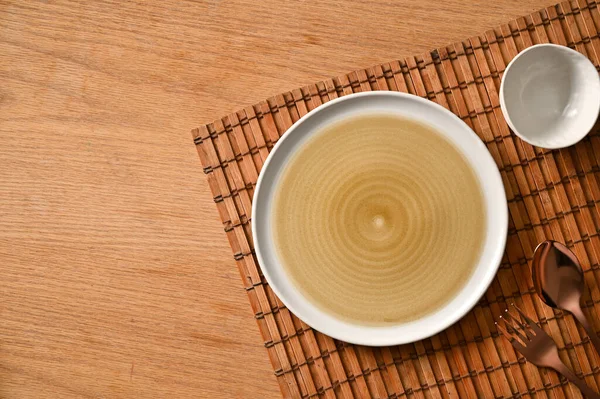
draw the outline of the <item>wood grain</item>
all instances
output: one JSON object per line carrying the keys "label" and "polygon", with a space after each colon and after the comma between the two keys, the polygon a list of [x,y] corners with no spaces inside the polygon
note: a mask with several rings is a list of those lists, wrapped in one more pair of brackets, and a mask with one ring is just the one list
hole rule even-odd
{"label": "wood grain", "polygon": [[183,2],[50,1],[0,1],[0,398],[231,397],[279,397],[279,390],[253,318],[188,130],[193,127],[277,93],[344,72],[417,53],[476,34],[501,23],[554,2],[538,0],[469,1],[324,2],[227,1]]}

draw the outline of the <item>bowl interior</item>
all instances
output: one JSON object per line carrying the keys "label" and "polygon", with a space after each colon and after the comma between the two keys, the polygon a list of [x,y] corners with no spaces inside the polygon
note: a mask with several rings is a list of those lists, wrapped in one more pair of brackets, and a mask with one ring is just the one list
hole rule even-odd
{"label": "bowl interior", "polygon": [[502,92],[502,106],[507,120],[516,134],[532,144],[547,148],[556,148],[571,145],[583,138],[592,127],[597,117],[600,104],[600,80],[593,64],[583,55],[567,47],[552,45],[539,45],[530,48],[518,55],[508,67],[503,77]]}
{"label": "bowl interior", "polygon": [[[505,247],[508,219],[505,192],[497,166],[483,143],[469,127],[451,112],[432,102],[408,94],[388,92],[371,92],[351,95],[330,102],[311,112],[295,124],[277,143],[263,167],[253,199],[252,228],[256,252],[261,268],[273,290],[290,310],[305,322],[320,331],[335,338],[353,343],[373,346],[390,345],[412,342],[432,335],[451,325],[472,308],[491,282],[495,275]],[[271,228],[274,194],[283,170],[293,154],[314,134],[326,126],[348,117],[374,112],[385,113],[412,118],[433,127],[450,139],[465,156],[474,169],[482,188],[486,209],[487,228],[482,254],[472,276],[456,297],[439,310],[425,317],[408,323],[382,327],[359,325],[342,320],[322,311],[305,298],[288,277],[278,258],[273,241]]]}

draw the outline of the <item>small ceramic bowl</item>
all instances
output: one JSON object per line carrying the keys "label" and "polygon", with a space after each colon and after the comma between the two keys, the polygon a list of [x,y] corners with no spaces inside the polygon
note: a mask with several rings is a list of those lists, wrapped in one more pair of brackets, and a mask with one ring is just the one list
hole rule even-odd
{"label": "small ceramic bowl", "polygon": [[600,78],[598,72],[590,60],[578,52],[567,47],[551,44],[539,44],[526,49],[516,56],[508,65],[503,76],[500,91],[501,108],[506,121],[517,136],[535,146],[551,149],[567,147],[578,142],[592,129],[600,111]]}

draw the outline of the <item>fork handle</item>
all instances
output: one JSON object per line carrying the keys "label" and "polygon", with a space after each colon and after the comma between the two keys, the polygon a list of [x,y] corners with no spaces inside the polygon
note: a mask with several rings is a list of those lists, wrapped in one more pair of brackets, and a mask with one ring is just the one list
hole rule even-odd
{"label": "fork handle", "polygon": [[555,370],[567,378],[571,382],[577,386],[585,397],[589,399],[600,399],[600,395],[594,391],[586,384],[584,380],[580,378],[561,362],[560,364],[555,367]]}

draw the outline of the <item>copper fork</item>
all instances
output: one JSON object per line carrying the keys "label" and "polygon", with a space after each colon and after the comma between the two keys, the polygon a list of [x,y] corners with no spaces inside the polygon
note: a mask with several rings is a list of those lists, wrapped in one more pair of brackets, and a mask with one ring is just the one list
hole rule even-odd
{"label": "copper fork", "polygon": [[[551,368],[564,376],[579,388],[584,396],[590,399],[600,399],[600,396],[594,391],[580,378],[569,369],[560,359],[558,355],[558,350],[555,343],[550,336],[528,317],[516,306],[512,304],[513,307],[526,322],[525,324],[518,318],[514,316],[506,308],[504,316],[500,316],[500,322],[496,322],[497,328],[510,342],[515,349],[523,355],[531,363],[539,367],[546,367]],[[507,325],[503,325],[502,320]]]}

